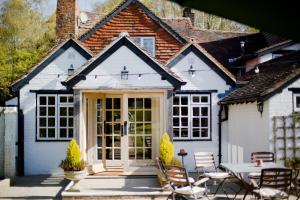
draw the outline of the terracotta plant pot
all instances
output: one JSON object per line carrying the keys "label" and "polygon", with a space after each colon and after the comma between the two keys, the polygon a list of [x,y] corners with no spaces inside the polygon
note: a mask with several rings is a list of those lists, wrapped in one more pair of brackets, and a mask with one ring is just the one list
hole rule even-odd
{"label": "terracotta plant pot", "polygon": [[83,171],[65,171],[65,178],[73,182],[73,185],[68,189],[66,190],[69,192],[79,192],[80,190],[78,186],[78,182],[86,177],[87,174],[86,170],[81,170]]}

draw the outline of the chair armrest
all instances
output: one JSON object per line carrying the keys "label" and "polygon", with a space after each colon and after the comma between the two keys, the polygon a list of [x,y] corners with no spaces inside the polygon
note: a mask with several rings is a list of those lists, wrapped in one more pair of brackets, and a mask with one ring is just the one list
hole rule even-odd
{"label": "chair armrest", "polygon": [[197,186],[198,186],[202,184],[203,184],[209,180],[211,179],[207,177],[206,177],[204,178],[203,178],[197,181],[192,185]]}

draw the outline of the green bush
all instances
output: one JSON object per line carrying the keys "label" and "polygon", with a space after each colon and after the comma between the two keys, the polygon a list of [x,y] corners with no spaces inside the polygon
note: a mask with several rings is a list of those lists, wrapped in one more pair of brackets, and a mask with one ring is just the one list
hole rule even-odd
{"label": "green bush", "polygon": [[80,149],[78,145],[74,139],[72,139],[69,143],[65,160],[62,160],[59,166],[61,168],[65,171],[80,171],[86,168],[86,164],[82,159],[81,161],[81,156]]}
{"label": "green bush", "polygon": [[175,158],[173,158],[169,164],[175,166],[182,167],[182,165],[181,161]]}
{"label": "green bush", "polygon": [[298,157],[294,157],[289,159],[288,159],[286,163],[287,166],[293,169],[299,169],[300,167],[300,158]]}
{"label": "green bush", "polygon": [[169,165],[171,162],[174,156],[174,148],[173,144],[170,140],[169,135],[166,133],[164,133],[160,140],[159,151],[159,157],[162,161],[164,164]]}

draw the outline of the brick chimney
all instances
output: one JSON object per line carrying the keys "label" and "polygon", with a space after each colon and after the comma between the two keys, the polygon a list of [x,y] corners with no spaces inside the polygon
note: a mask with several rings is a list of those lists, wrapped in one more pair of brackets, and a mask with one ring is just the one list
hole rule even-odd
{"label": "brick chimney", "polygon": [[77,3],[77,0],[57,0],[56,20],[56,35],[57,39],[65,39],[70,37],[71,36],[76,36],[78,27],[77,26],[77,14],[79,10]]}
{"label": "brick chimney", "polygon": [[190,18],[191,21],[193,26],[194,26],[195,16],[196,15],[192,12],[191,8],[187,7],[186,6],[183,10],[183,17],[187,17]]}

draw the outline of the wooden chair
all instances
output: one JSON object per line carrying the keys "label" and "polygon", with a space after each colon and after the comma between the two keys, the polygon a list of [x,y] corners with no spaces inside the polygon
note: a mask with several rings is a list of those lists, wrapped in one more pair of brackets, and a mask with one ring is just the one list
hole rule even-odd
{"label": "wooden chair", "polygon": [[290,189],[291,184],[292,180],[292,171],[291,169],[283,168],[266,168],[268,169],[263,169],[261,174],[259,186],[251,192],[257,197],[263,199],[288,199],[289,197],[289,192],[287,193]]}
{"label": "wooden chair", "polygon": [[172,199],[175,200],[175,196],[176,194],[184,197],[191,197],[195,199],[201,198],[205,196],[208,198],[207,195],[208,191],[206,187],[200,187],[200,185],[206,184],[204,183],[210,179],[208,178],[204,178],[199,180],[193,184],[190,183],[188,173],[185,168],[176,166],[165,166],[165,171],[169,182],[170,188],[172,192]]}
{"label": "wooden chair", "polygon": [[201,174],[205,177],[207,177],[214,180],[220,180],[220,182],[215,193],[215,196],[219,190],[220,189],[222,189],[224,193],[227,197],[228,199],[228,195],[226,191],[223,186],[226,180],[227,180],[232,177],[229,173],[225,172],[220,172],[219,173],[218,168],[215,163],[214,156],[212,152],[196,152],[194,153],[195,167],[196,171],[197,170],[199,176],[200,174],[199,170],[204,174]]}
{"label": "wooden chair", "polygon": [[[262,160],[265,163],[271,163],[275,161],[274,157],[274,153],[272,152],[263,151],[259,152],[252,152],[251,155],[251,162],[254,163],[258,161],[258,160]],[[259,180],[261,175],[261,173],[250,173],[248,176],[249,179]]]}

